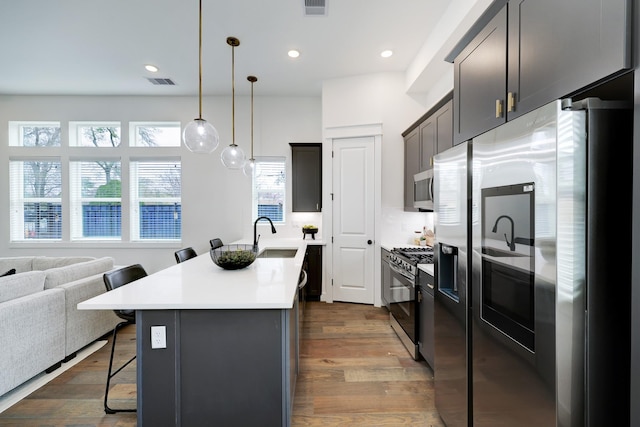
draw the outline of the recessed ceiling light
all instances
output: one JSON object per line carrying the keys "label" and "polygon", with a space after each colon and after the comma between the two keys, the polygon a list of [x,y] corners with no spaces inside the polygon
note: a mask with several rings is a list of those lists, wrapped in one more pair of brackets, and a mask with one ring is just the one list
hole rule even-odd
{"label": "recessed ceiling light", "polygon": [[291,50],[289,51],[288,52],[288,56],[292,58],[296,58],[299,57],[300,53],[299,51],[295,50]]}
{"label": "recessed ceiling light", "polygon": [[158,68],[156,66],[149,64],[144,66],[147,71],[154,72],[154,73],[158,71]]}
{"label": "recessed ceiling light", "polygon": [[387,58],[393,55],[393,51],[389,50],[385,50],[380,53],[380,57]]}

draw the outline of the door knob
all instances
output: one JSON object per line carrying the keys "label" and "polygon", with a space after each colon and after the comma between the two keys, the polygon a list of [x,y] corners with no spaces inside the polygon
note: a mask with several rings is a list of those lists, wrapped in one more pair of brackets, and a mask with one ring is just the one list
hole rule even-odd
{"label": "door knob", "polygon": [[367,243],[369,245],[370,245],[374,242],[372,240],[368,240]]}

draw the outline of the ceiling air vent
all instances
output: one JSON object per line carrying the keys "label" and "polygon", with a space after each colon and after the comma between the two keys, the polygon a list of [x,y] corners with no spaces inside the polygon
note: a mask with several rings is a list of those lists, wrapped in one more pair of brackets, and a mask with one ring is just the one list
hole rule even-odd
{"label": "ceiling air vent", "polygon": [[146,79],[154,85],[175,85],[175,83],[169,78],[148,78]]}
{"label": "ceiling air vent", "polygon": [[305,16],[326,16],[326,0],[304,0]]}

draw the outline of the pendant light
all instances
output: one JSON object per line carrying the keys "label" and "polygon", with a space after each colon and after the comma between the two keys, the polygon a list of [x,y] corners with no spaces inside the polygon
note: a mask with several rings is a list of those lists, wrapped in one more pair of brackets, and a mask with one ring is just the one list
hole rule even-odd
{"label": "pendant light", "polygon": [[199,116],[195,119],[186,125],[183,131],[183,139],[184,143],[189,150],[196,153],[202,153],[207,154],[212,152],[219,146],[219,135],[214,126],[202,118],[202,0],[200,0],[199,5]]}
{"label": "pendant light", "polygon": [[227,37],[227,43],[232,47],[232,142],[229,146],[225,148],[221,154],[221,160],[224,166],[230,169],[239,169],[243,168],[245,161],[245,153],[235,143],[235,60],[234,55],[235,47],[240,45],[240,41],[234,37]]}
{"label": "pendant light", "polygon": [[243,171],[246,176],[252,176],[254,171],[255,166],[255,162],[253,148],[254,144],[253,137],[253,124],[254,98],[254,87],[253,89],[254,84],[258,79],[254,76],[248,76],[247,79],[251,84],[251,156],[249,160],[244,164]]}

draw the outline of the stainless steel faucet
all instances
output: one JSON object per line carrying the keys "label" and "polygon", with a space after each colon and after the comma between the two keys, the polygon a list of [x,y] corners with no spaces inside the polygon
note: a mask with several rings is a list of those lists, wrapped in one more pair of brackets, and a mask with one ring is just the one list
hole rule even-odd
{"label": "stainless steel faucet", "polygon": [[271,224],[271,228],[272,234],[276,234],[276,229],[271,219],[265,216],[261,216],[256,219],[254,223],[253,230],[253,246],[255,251],[259,250],[258,249],[258,242],[260,235],[257,235],[256,227],[258,222],[263,219],[267,220]]}
{"label": "stainless steel faucet", "polygon": [[511,241],[510,243],[508,239],[506,233],[504,233],[505,240],[510,249],[510,251],[515,251],[514,227],[514,222],[512,218],[510,216],[506,215],[502,215],[497,218],[495,223],[492,229],[492,232],[495,233],[497,232],[497,228],[499,221],[503,218],[505,218],[509,220],[511,224]]}

